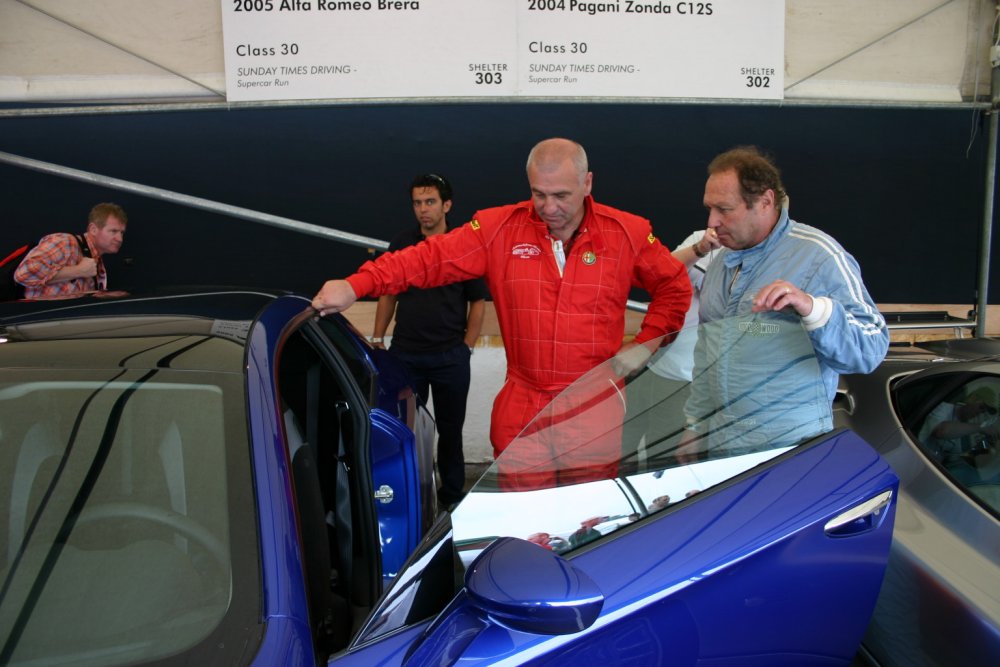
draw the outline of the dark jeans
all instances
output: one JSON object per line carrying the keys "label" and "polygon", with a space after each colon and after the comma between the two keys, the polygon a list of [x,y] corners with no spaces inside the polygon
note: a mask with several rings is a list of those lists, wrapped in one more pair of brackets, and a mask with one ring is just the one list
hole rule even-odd
{"label": "dark jeans", "polygon": [[424,403],[428,403],[429,391],[433,392],[434,414],[438,435],[437,462],[441,485],[438,491],[439,502],[447,506],[462,499],[465,480],[465,470],[462,432],[466,414],[467,398],[470,386],[470,364],[471,352],[464,343],[446,351],[437,353],[409,354],[391,347],[390,352],[404,364],[410,373],[414,389]]}

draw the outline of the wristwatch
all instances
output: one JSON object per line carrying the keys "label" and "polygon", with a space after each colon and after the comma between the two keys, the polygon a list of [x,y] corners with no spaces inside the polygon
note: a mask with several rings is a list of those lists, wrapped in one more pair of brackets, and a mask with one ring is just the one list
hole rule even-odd
{"label": "wristwatch", "polygon": [[373,337],[369,339],[371,343],[382,343],[383,341],[383,337]]}

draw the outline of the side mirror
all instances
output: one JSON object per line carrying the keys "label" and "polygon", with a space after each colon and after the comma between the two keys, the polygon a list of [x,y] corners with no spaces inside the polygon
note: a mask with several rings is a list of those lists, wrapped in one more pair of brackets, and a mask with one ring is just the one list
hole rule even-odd
{"label": "side mirror", "polygon": [[545,548],[518,538],[505,537],[496,540],[470,565],[465,577],[465,588],[434,622],[404,664],[410,667],[428,665],[447,666],[455,663],[464,651],[491,621],[517,631],[541,635],[559,635],[579,632],[593,624],[603,607],[604,596],[592,579],[569,561]]}
{"label": "side mirror", "polygon": [[537,634],[554,635],[575,633],[584,630],[596,620],[603,606],[604,596],[588,575],[576,568],[567,560],[544,547],[516,538],[506,537],[497,540],[474,561],[466,574],[465,581],[470,600],[486,614],[502,624],[517,630]]}

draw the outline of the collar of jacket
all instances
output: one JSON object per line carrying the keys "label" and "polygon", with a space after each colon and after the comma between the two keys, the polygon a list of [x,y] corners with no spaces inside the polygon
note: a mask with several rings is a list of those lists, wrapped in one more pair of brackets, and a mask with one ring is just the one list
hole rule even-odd
{"label": "collar of jacket", "polygon": [[86,242],[88,246],[90,253],[90,257],[96,261],[101,257],[101,253],[97,249],[91,238],[89,233],[85,232],[82,236]]}
{"label": "collar of jacket", "polygon": [[[574,234],[574,238],[571,245],[571,253],[581,241],[589,241],[592,251],[599,256],[604,253],[605,246],[603,237],[600,233],[599,227],[595,224],[597,217],[594,210],[595,203],[591,194],[584,199],[584,215],[579,226]],[[532,203],[528,201],[529,207],[529,218],[531,222],[539,227],[541,233],[545,236],[550,236],[547,225],[538,215]]]}
{"label": "collar of jacket", "polygon": [[731,250],[724,255],[723,260],[726,267],[731,268],[742,264],[744,270],[749,270],[762,258],[767,256],[774,245],[788,233],[791,222],[786,209],[782,208],[777,222],[767,237],[760,243],[752,247],[740,250]]}

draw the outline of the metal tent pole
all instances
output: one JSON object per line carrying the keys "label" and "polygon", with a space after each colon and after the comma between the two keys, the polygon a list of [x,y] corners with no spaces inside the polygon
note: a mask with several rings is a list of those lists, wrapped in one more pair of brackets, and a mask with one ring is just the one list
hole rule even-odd
{"label": "metal tent pole", "polygon": [[994,203],[997,168],[998,114],[1000,110],[1000,68],[994,60],[991,70],[991,108],[989,112],[989,120],[984,211],[980,243],[979,280],[977,292],[976,337],[986,336],[988,293],[990,266],[992,230],[994,214]]}
{"label": "metal tent pole", "polygon": [[389,246],[386,241],[248,209],[116,178],[75,169],[0,151],[0,162],[48,174],[67,178],[144,196],[198,209],[204,210],[250,221],[366,248],[385,251]]}

